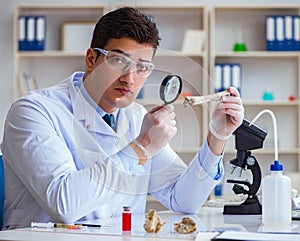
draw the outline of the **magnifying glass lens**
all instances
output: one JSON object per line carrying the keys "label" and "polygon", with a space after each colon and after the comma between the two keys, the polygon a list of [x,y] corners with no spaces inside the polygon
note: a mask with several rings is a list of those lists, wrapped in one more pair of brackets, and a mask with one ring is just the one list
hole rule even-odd
{"label": "magnifying glass lens", "polygon": [[180,94],[182,89],[182,82],[181,78],[177,75],[167,75],[164,79],[161,84],[160,91],[160,98],[167,104],[174,103],[172,102],[176,101]]}

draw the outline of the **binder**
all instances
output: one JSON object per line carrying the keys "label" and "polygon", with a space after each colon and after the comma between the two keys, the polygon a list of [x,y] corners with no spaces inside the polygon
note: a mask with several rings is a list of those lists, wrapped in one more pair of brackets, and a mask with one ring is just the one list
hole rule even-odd
{"label": "binder", "polygon": [[294,33],[293,24],[293,17],[291,16],[284,16],[284,43],[283,50],[291,51],[296,49],[295,48],[293,41],[293,31]]}
{"label": "binder", "polygon": [[294,26],[293,33],[293,38],[294,46],[294,50],[299,51],[300,51],[300,16],[294,16],[293,19],[294,20],[293,23],[293,28]]}
{"label": "binder", "polygon": [[222,89],[222,81],[223,83],[222,78],[223,78],[222,75],[222,64],[215,64],[214,73],[214,82],[215,90],[214,90],[216,93],[221,91]]}
{"label": "binder", "polygon": [[37,16],[25,15],[21,15],[18,19],[18,40],[19,48],[18,46],[19,51],[41,51],[45,49],[46,26],[46,20],[45,16]]}
{"label": "binder", "polygon": [[45,17],[43,16],[36,16],[35,19],[35,34],[34,49],[32,50],[36,50],[41,51],[45,49],[45,30],[46,24]]}
{"label": "binder", "polygon": [[241,91],[242,73],[241,69],[241,65],[237,63],[226,63],[222,64],[218,63],[220,64],[215,64],[214,72],[214,76],[215,92],[219,92],[225,90],[229,87],[231,86],[237,88],[240,93]]}
{"label": "binder", "polygon": [[278,51],[283,51],[284,49],[284,17],[282,16],[276,16],[275,19],[276,20],[275,23],[276,28],[275,29],[275,37],[276,35],[275,42],[275,50]]}
{"label": "binder", "polygon": [[266,19],[266,50],[269,51],[274,51],[275,49],[275,17],[271,16],[267,16]]}
{"label": "binder", "polygon": [[221,92],[222,91],[226,89],[231,86],[232,81],[231,78],[231,65],[229,64],[224,64],[223,67],[223,80]]}
{"label": "binder", "polygon": [[238,89],[239,92],[241,92],[241,65],[239,64],[231,64],[231,86],[232,86]]}
{"label": "binder", "polygon": [[25,16],[19,16],[18,21],[18,47],[19,51],[20,51],[26,50],[27,46],[26,39],[25,33],[26,35],[26,20]]}
{"label": "binder", "polygon": [[24,50],[34,50],[35,36],[35,18],[31,16],[27,16],[29,17],[26,17],[26,21],[27,29],[26,27],[27,33],[26,31],[27,48]]}

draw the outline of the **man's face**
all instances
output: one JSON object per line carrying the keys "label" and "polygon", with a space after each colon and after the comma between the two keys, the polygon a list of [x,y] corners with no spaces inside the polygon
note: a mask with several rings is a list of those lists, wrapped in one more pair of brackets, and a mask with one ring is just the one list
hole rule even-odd
{"label": "man's face", "polygon": [[[87,90],[91,96],[98,104],[101,108],[107,112],[111,112],[118,108],[126,107],[134,101],[145,81],[147,77],[143,75],[143,68],[151,66],[154,50],[150,45],[137,43],[136,41],[128,38],[122,38],[120,39],[111,39],[103,49],[109,52],[101,53],[96,61],[92,64],[92,68],[88,69],[84,83]],[[89,49],[87,55],[91,54],[96,58],[98,50]]]}

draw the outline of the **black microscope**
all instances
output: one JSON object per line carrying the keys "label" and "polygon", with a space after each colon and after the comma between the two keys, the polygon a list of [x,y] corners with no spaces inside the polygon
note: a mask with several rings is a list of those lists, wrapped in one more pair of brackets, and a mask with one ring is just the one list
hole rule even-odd
{"label": "black microscope", "polygon": [[249,126],[250,122],[244,118],[243,122],[233,134],[235,135],[235,147],[237,151],[236,158],[228,162],[235,167],[239,167],[243,170],[249,169],[252,174],[252,183],[247,181],[227,179],[227,183],[234,183],[232,190],[236,194],[243,194],[248,196],[244,202],[238,205],[225,205],[223,211],[224,214],[262,214],[262,207],[256,195],[261,183],[262,176],[260,167],[258,162],[255,157],[251,155],[251,150],[259,149],[263,147],[263,142],[267,134],[264,130],[253,124]]}

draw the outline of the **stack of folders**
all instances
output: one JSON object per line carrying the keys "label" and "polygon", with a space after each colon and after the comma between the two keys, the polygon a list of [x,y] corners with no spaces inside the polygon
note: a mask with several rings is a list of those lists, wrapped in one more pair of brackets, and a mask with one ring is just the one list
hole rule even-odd
{"label": "stack of folders", "polygon": [[215,92],[219,92],[225,90],[229,87],[231,86],[237,88],[240,93],[241,89],[241,82],[242,76],[241,65],[237,63],[223,63],[221,64],[217,63],[216,65],[215,63],[214,74],[214,80]]}
{"label": "stack of folders", "polygon": [[266,16],[266,50],[271,51],[300,51],[300,15],[280,15],[278,16]]}
{"label": "stack of folders", "polygon": [[46,24],[46,20],[45,16],[37,16],[21,15],[18,19],[18,32],[19,36],[18,37],[19,51],[41,51],[45,49]]}

